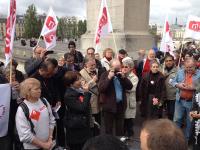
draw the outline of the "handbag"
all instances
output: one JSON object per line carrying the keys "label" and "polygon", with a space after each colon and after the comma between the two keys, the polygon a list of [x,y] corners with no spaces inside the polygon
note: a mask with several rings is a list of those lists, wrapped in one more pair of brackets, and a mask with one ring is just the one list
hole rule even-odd
{"label": "handbag", "polygon": [[69,113],[65,116],[64,120],[64,124],[66,128],[71,129],[76,129],[85,128],[89,126],[87,119],[87,117],[82,114],[72,114],[68,112]]}

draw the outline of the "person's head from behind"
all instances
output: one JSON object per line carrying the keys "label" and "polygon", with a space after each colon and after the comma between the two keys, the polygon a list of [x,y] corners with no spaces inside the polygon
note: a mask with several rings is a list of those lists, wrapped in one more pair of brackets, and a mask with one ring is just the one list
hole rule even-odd
{"label": "person's head from behind", "polygon": [[57,71],[58,67],[58,63],[56,59],[52,58],[47,58],[49,59],[45,60],[45,62],[47,65],[48,73],[48,77],[52,77]]}
{"label": "person's head from behind", "polygon": [[121,48],[118,52],[118,58],[121,63],[122,61],[122,59],[126,57],[128,55],[126,50],[122,49]]}
{"label": "person's head from behind", "polygon": [[122,142],[117,138],[113,136],[109,135],[100,135],[88,140],[85,144],[83,148],[83,150],[128,150],[128,148],[126,144]]}
{"label": "person's head from behind", "polygon": [[105,57],[108,61],[112,60],[112,59],[114,56],[114,51],[110,48],[106,48],[103,52],[103,57]]}
{"label": "person's head from behind", "polygon": [[96,63],[95,58],[87,56],[84,58],[84,65],[86,69],[90,72],[92,72],[96,71]]}
{"label": "person's head from behind", "polygon": [[152,49],[151,48],[148,52],[148,59],[150,60],[154,60],[156,57],[155,51]]}
{"label": "person's head from behind", "polygon": [[47,78],[48,76],[48,67],[46,63],[44,61],[39,67],[38,71],[39,75],[40,75],[44,78]]}
{"label": "person's head from behind", "polygon": [[65,64],[68,65],[69,65],[69,66],[74,64],[74,55],[70,53],[66,53],[64,54]]}
{"label": "person's head from behind", "polygon": [[76,50],[76,45],[74,41],[70,41],[68,44],[68,48],[71,54],[72,53]]}
{"label": "person's head from behind", "polygon": [[165,60],[164,58],[166,68],[171,68],[175,65],[174,58],[172,55],[169,54],[165,56]]}
{"label": "person's head from behind", "polygon": [[186,140],[181,130],[171,121],[167,119],[159,119],[155,120],[152,120],[148,121],[145,123],[144,124],[140,134],[141,146],[141,150],[187,150],[187,145]]}
{"label": "person's head from behind", "polygon": [[64,82],[66,87],[72,87],[76,89],[77,89],[81,88],[82,84],[82,80],[81,76],[79,72],[71,71],[69,71],[65,73],[64,78]]}
{"label": "person's head from behind", "polygon": [[185,71],[190,74],[191,74],[195,73],[196,67],[196,60],[195,62],[194,58],[189,58],[187,59],[186,59],[184,63]]}
{"label": "person's head from behind", "polygon": [[20,84],[20,95],[23,99],[24,98],[29,101],[36,101],[40,98],[41,94],[41,88],[40,83],[37,79],[33,78],[29,78],[25,80],[21,83]]}
{"label": "person's head from behind", "polygon": [[95,58],[95,49],[93,47],[89,47],[86,52],[86,55],[89,57]]}

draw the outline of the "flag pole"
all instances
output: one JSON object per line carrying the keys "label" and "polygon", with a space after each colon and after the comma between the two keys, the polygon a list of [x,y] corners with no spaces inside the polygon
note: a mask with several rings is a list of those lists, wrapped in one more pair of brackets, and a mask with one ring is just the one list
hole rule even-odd
{"label": "flag pole", "polygon": [[[112,29],[112,35],[114,43],[115,51],[116,55],[118,50],[117,47],[116,40],[113,30],[113,26]],[[109,20],[110,20],[111,25],[112,27],[112,23],[110,15],[110,10],[109,12],[107,1],[105,1],[106,3],[108,15]]]}
{"label": "flag pole", "polygon": [[178,67],[179,68],[180,68],[180,64],[182,57],[183,48],[183,44],[185,41],[185,39],[183,38],[181,46],[181,51],[179,56]]}
{"label": "flag pole", "polygon": [[38,39],[37,43],[35,47],[37,47],[40,41],[41,35],[41,33]]}
{"label": "flag pole", "polygon": [[12,84],[12,66],[13,62],[12,57],[11,55],[10,62],[10,84]]}
{"label": "flag pole", "polygon": [[115,51],[117,55],[117,49],[118,51],[116,41],[113,31],[112,33],[113,41],[114,41]]}
{"label": "flag pole", "polygon": [[[163,63],[163,71],[162,71],[164,75],[165,64],[165,61]],[[166,52],[164,54],[164,60],[165,60]]]}

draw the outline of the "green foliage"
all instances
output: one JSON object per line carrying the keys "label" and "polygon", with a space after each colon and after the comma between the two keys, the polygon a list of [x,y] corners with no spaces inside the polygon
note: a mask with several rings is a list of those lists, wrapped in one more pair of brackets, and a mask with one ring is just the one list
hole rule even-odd
{"label": "green foliage", "polygon": [[25,38],[33,38],[31,37],[37,38],[39,37],[42,27],[42,22],[41,20],[37,18],[37,11],[35,6],[34,5],[33,3],[32,5],[28,6],[28,8],[25,15],[24,26],[25,31],[24,34]]}
{"label": "green foliage", "polygon": [[73,39],[77,38],[81,38],[79,37],[86,32],[86,20],[83,21],[81,20],[80,19],[77,23],[77,20],[73,17],[69,19],[63,18],[58,18],[59,22],[57,30],[57,37],[62,40],[65,38],[69,39],[73,38]]}

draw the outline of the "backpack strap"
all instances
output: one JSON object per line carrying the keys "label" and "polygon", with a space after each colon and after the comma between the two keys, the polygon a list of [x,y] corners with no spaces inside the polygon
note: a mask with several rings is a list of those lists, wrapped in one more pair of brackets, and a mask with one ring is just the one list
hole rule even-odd
{"label": "backpack strap", "polygon": [[36,134],[34,130],[34,125],[29,116],[29,109],[27,105],[23,102],[21,102],[20,106],[22,109],[26,118],[30,124],[31,128],[31,132],[34,134]]}
{"label": "backpack strap", "polygon": [[40,98],[43,103],[46,107],[48,111],[49,115],[50,118],[50,112],[48,107],[47,100],[43,97]]}
{"label": "backpack strap", "polygon": [[43,97],[40,98],[41,100],[47,108],[48,110],[48,107],[46,99]]}

